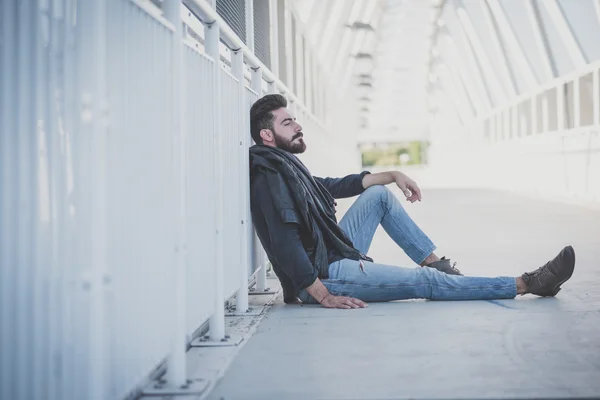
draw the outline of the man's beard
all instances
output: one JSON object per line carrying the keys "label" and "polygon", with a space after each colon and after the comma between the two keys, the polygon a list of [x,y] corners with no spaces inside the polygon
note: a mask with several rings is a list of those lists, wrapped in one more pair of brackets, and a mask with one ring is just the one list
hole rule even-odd
{"label": "man's beard", "polygon": [[302,138],[304,134],[300,133],[296,134],[291,140],[287,140],[281,137],[274,131],[274,138],[276,146],[281,149],[289,152],[293,154],[298,154],[303,153],[306,149],[306,145],[303,140],[295,140],[298,138]]}

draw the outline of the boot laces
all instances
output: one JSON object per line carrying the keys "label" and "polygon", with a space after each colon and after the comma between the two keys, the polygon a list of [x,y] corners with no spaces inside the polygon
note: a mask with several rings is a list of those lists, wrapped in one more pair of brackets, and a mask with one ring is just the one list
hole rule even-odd
{"label": "boot laces", "polygon": [[[449,267],[450,269],[458,274],[462,274],[458,268],[455,268],[455,267],[457,264],[457,262],[453,262]],[[440,261],[446,261],[450,262],[451,261],[444,256],[440,258]]]}
{"label": "boot laces", "polygon": [[544,276],[549,274],[550,272],[548,268],[546,268],[548,264],[544,265],[531,272],[525,274],[534,277]]}
{"label": "boot laces", "polygon": [[459,274],[461,274],[460,270],[457,268],[454,267],[457,265],[457,262],[454,262],[450,267],[451,269]]}

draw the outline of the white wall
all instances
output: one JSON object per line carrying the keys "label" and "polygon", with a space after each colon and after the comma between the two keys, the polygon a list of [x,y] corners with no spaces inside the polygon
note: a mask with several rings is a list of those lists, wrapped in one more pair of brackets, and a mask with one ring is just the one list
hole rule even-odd
{"label": "white wall", "polygon": [[430,149],[430,170],[427,175],[428,184],[451,187],[482,187],[515,191],[565,201],[593,205],[600,205],[600,127],[589,127],[570,131],[546,133],[495,143],[468,144],[464,142],[448,143],[433,143]]}

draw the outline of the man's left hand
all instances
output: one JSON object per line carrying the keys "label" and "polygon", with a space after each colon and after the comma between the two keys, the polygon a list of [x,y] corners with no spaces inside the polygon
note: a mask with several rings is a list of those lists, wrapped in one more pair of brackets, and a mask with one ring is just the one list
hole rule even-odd
{"label": "man's left hand", "polygon": [[404,174],[400,172],[396,171],[394,174],[394,179],[396,184],[401,190],[407,199],[407,201],[413,203],[418,200],[421,201],[421,191],[418,186],[414,181]]}

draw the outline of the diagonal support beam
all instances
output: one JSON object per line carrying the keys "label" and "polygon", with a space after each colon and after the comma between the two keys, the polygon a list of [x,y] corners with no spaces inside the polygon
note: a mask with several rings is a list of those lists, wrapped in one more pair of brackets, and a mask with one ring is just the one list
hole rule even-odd
{"label": "diagonal support beam", "polygon": [[476,57],[482,68],[482,73],[486,80],[486,82],[490,84],[492,90],[497,98],[500,99],[508,100],[509,95],[500,84],[500,80],[495,68],[491,62],[486,51],[483,46],[468,14],[460,2],[461,7],[456,8],[456,13],[466,36],[471,45],[474,50],[474,57]]}
{"label": "diagonal support beam", "polygon": [[551,80],[557,76],[557,72],[554,60],[553,59],[548,44],[545,39],[545,34],[536,0],[525,0],[524,3],[530,23],[533,29],[537,50],[543,66],[545,77],[544,75],[544,80]]}
{"label": "diagonal support beam", "polygon": [[463,82],[466,92],[471,101],[471,104],[478,115],[487,113],[491,108],[491,103],[489,99],[486,95],[485,88],[482,87],[483,83],[483,79],[481,76],[477,77],[472,77],[468,70],[466,65],[460,56],[452,38],[447,37],[446,41],[450,52],[451,59],[449,64],[457,68],[449,68],[460,81]]}
{"label": "diagonal support beam", "polygon": [[492,39],[494,50],[501,61],[499,67],[505,81],[505,86],[512,96],[516,96],[518,93],[518,87],[514,76],[509,66],[508,58],[501,40],[497,22],[494,18],[488,4],[483,1],[479,2],[486,20],[486,24],[489,28]]}
{"label": "diagonal support beam", "polygon": [[445,64],[439,66],[440,71],[448,78],[447,80],[451,86],[449,93],[451,93],[455,103],[460,111],[461,118],[465,124],[466,123],[474,118],[478,112],[469,96],[468,92],[461,81],[460,77]]}
{"label": "diagonal support beam", "polygon": [[588,63],[584,53],[571,28],[562,10],[556,0],[545,0],[541,2],[548,12],[553,23],[557,29],[562,40],[576,68],[584,66]]}
{"label": "diagonal support beam", "polygon": [[311,17],[311,28],[307,34],[310,42],[314,44],[318,44],[327,26],[326,22],[330,15],[331,9],[334,4],[334,1],[314,1],[310,13]]}
{"label": "diagonal support beam", "polygon": [[[467,70],[463,70],[464,72],[462,79],[469,82],[474,81],[476,90],[478,90],[479,95],[483,105],[489,110],[493,108],[493,101],[488,87],[488,83],[482,70],[478,62],[477,56],[470,44],[468,39],[462,30],[460,33],[466,50],[467,65],[469,66],[471,73],[467,73]],[[458,55],[458,50],[454,41],[452,39],[452,45],[455,50]]]}
{"label": "diagonal support beam", "polygon": [[330,45],[335,35],[336,30],[348,19],[351,12],[351,7],[343,0],[331,0],[334,4],[330,14],[327,17],[326,29],[323,32],[319,54],[319,59],[324,62],[327,62],[332,55]]}
{"label": "diagonal support beam", "polygon": [[505,13],[498,0],[485,0],[487,3],[497,23],[502,35],[506,40],[511,49],[511,53],[515,56],[517,64],[525,79],[529,88],[534,89],[538,86],[538,82],[533,71],[531,66],[525,56],[523,48],[512,28]]}

